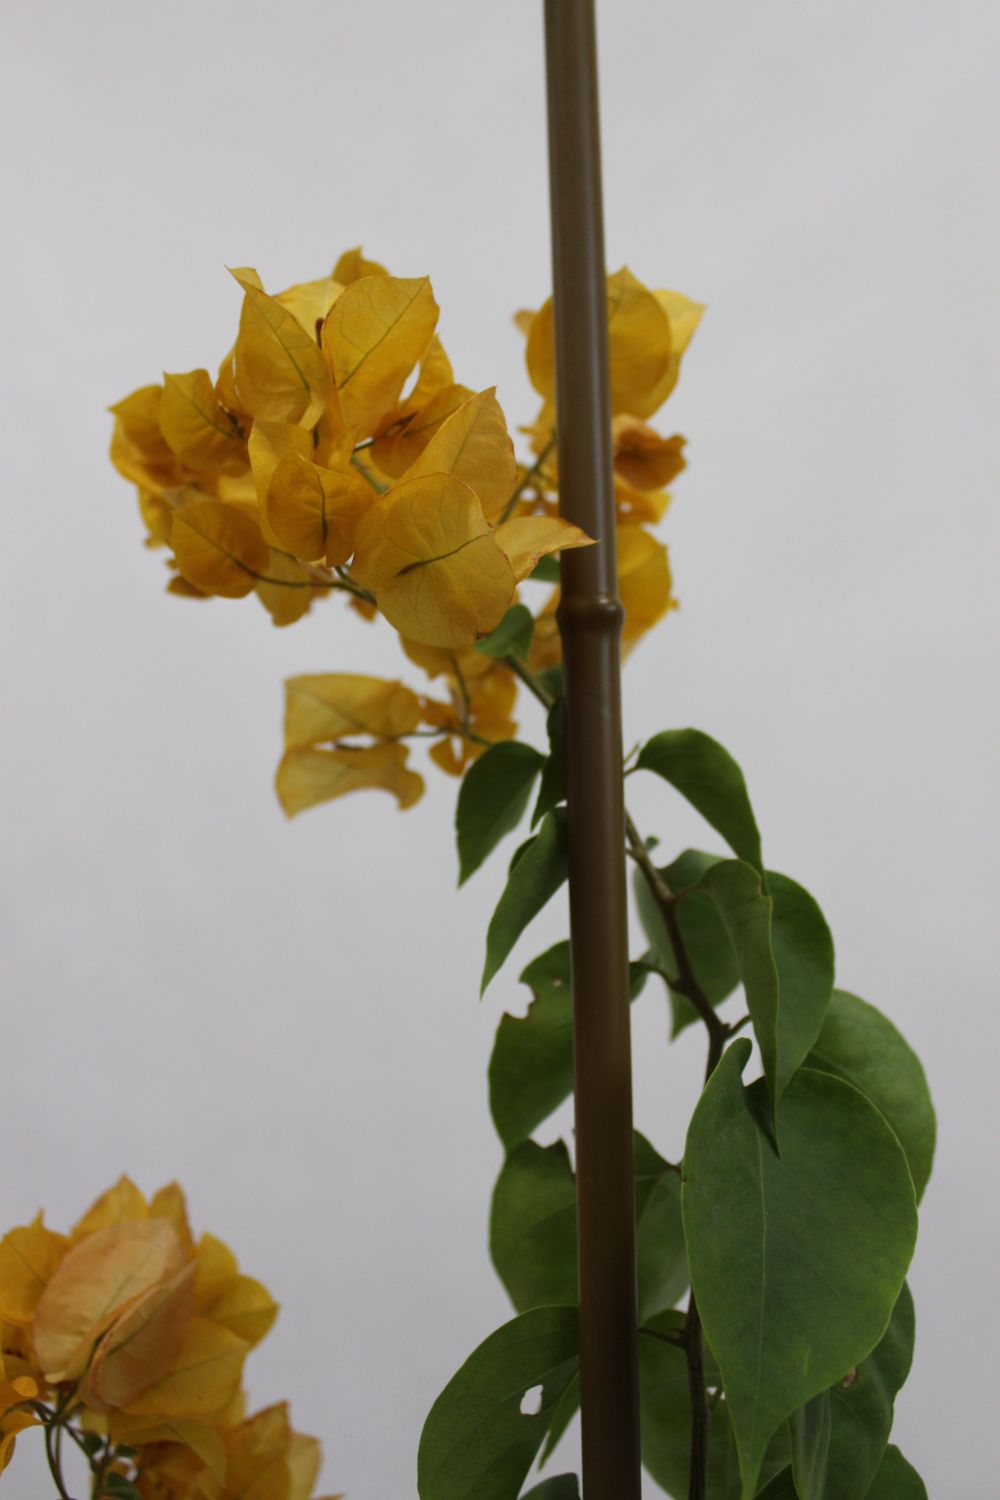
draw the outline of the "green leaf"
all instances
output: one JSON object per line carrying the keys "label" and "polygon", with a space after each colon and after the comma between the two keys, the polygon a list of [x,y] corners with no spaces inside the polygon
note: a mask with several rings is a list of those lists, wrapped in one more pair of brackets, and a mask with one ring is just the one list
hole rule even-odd
{"label": "green leaf", "polygon": [[573,1418],[580,1409],[581,1399],[580,1378],[578,1370],[565,1388],[555,1408],[550,1425],[539,1459],[539,1470],[544,1466],[557,1446]]}
{"label": "green leaf", "polygon": [[530,610],[522,604],[514,604],[506,612],[500,622],[491,633],[476,642],[474,649],[484,655],[497,660],[513,656],[523,660],[528,656],[534,628],[534,620]]}
{"label": "green leaf", "polygon": [[567,879],[565,813],[560,808],[545,816],[538,833],[512,867],[507,884],[492,917],[487,934],[487,952],[480,993],[484,993],[491,980],[500,968],[524,929]]}
{"label": "green leaf", "polygon": [[563,695],[563,666],[561,661],[537,673],[537,679],[544,689],[553,699]]}
{"label": "green leaf", "polygon": [[519,978],[531,988],[533,999],[523,1020],[504,1013],[499,1024],[489,1066],[490,1109],[499,1137],[508,1151],[530,1136],[533,1130],[553,1112],[573,1090],[572,1007],[570,984],[570,944],[565,940],[552,947],[526,967]]}
{"label": "green leaf", "polygon": [[[682,1313],[670,1311],[651,1321],[639,1338],[640,1418],[642,1463],[658,1485],[678,1500],[687,1500],[691,1437],[691,1411],[686,1357],[683,1350],[651,1335],[656,1333],[679,1332],[685,1322]],[[709,1455],[706,1500],[739,1500],[741,1489],[737,1453],[726,1403],[720,1401],[713,1410],[709,1435]],[[789,1452],[786,1431],[781,1428],[769,1448],[761,1469],[765,1479],[788,1465]]]}
{"label": "green leaf", "polygon": [[835,990],[821,1031],[808,1060],[810,1065],[847,1079],[873,1102],[890,1123],[906,1153],[919,1202],[931,1172],[937,1124],[922,1064],[894,1025],[878,1009],[846,991]]}
{"label": "green leaf", "polygon": [[685,1154],[682,1208],[692,1280],[706,1336],[722,1372],[740,1459],[744,1500],[752,1496],[768,1441],[788,1416],[867,1357],[885,1331],[912,1253],[916,1232],[916,1207],[908,1169],[899,1143],[879,1112],[854,1087],[829,1074],[804,1068],[791,1080],[776,1113],[782,1155],[778,1157],[762,1125],[766,1096],[759,1082],[744,1090],[740,1076],[751,1052],[750,1042],[740,1038],[729,1048],[706,1087],[690,1124]]}
{"label": "green leaf", "polygon": [[500,840],[517,826],[526,809],[534,782],[545,760],[532,746],[515,741],[503,741],[491,746],[470,767],[461,783],[456,808],[456,826],[461,884],[480,866]]}
{"label": "green leaf", "polygon": [[778,873],[771,876],[772,894],[764,894],[760,875],[742,861],[720,861],[707,871],[698,889],[712,896],[739,961],[748,1006],[760,1050],[773,1110],[819,1034],[832,991],[833,949],[829,931],[817,905],[804,889]]}
{"label": "green leaf", "polygon": [[553,1475],[553,1479],[543,1479],[540,1485],[535,1485],[534,1490],[526,1490],[522,1500],[580,1500],[580,1482],[576,1475]]}
{"label": "green leaf", "polygon": [[790,1418],[794,1474],[799,1500],[852,1500],[867,1493],[882,1460],[892,1426],[894,1401],[910,1370],[914,1343],[914,1309],[909,1289],[904,1284],[885,1334],[871,1354],[827,1391],[814,1398]]}
{"label": "green leaf", "polygon": [[[691,966],[706,997],[713,1006],[721,1004],[741,982],[739,962],[716,905],[706,893],[690,890],[677,904],[677,919]],[[634,877],[636,897],[640,920],[651,945],[647,959],[661,974],[668,986],[672,1015],[672,1039],[699,1018],[690,1001],[670,987],[669,980],[678,976],[679,968],[663,918],[641,871],[637,870]],[[721,862],[719,856],[688,849],[659,872],[670,890],[679,893],[696,886],[712,866]]]}
{"label": "green leaf", "polygon": [[550,751],[543,768],[539,793],[532,816],[532,828],[550,810],[567,800],[565,740],[565,700],[561,697],[556,699],[549,710],[547,718],[547,729]]}
{"label": "green leaf", "polygon": [[799,1500],[793,1480],[792,1470],[790,1466],[780,1472],[770,1482],[757,1492],[757,1500]]}
{"label": "green leaf", "polygon": [[561,577],[558,557],[553,555],[542,557],[532,572],[529,576],[531,580],[552,583],[559,583]]}
{"label": "green leaf", "polygon": [[867,1493],[866,1500],[927,1500],[926,1487],[916,1471],[903,1456],[896,1446],[890,1445],[887,1449],[874,1481]]}
{"label": "green leaf", "polygon": [[[515,1500],[545,1435],[560,1396],[579,1366],[577,1308],[545,1307],[526,1312],[495,1331],[471,1355],[437,1398],[424,1424],[418,1452],[418,1494],[424,1500]],[[541,1385],[541,1406],[533,1415],[520,1411],[524,1395]]]}
{"label": "green leaf", "polygon": [[569,1474],[551,1477],[524,1493],[523,1500],[580,1500],[579,1480],[576,1475]]}
{"label": "green leaf", "polygon": [[650,739],[640,752],[636,767],[654,772],[673,785],[726,841],[738,857],[763,873],[760,836],[750,803],[743,774],[737,763],[717,741],[694,728],[663,732]]}
{"label": "green leaf", "polygon": [[689,1279],[681,1213],[681,1181],[679,1172],[664,1160],[637,1130],[634,1135],[636,1186],[638,1315],[639,1322],[645,1322],[674,1305],[687,1288]]}
{"label": "green leaf", "polygon": [[[490,1252],[493,1263],[516,1309],[522,1312],[537,1306],[577,1302],[576,1183],[568,1152],[562,1140],[545,1149],[533,1141],[524,1141],[508,1154],[494,1188],[490,1220]],[[646,1139],[636,1132],[635,1141],[639,1316],[642,1321],[672,1305],[688,1284],[686,1256],[680,1210],[680,1180],[678,1172],[662,1159]]]}
{"label": "green leaf", "polygon": [[[523,1019],[505,1013],[500,1020],[489,1065],[490,1110],[498,1133],[507,1151],[526,1139],[573,1091],[572,1001],[570,983],[570,943],[564,939],[531,962],[520,975],[520,981],[530,986],[534,997]],[[648,976],[641,962],[630,964],[630,997],[635,1000]]]}
{"label": "green leaf", "polygon": [[540,1305],[574,1305],[578,1300],[577,1275],[576,1189],[574,1175],[566,1147],[561,1140],[546,1149],[529,1140],[516,1147],[505,1160],[494,1189],[490,1220],[490,1252],[493,1263],[516,1309],[521,1312]]}

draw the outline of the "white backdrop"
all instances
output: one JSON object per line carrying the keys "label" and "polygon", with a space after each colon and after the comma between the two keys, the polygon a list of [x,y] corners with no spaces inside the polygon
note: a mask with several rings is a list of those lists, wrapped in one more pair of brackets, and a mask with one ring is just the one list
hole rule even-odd
{"label": "white backdrop", "polygon": [[[486,1113],[484,1070],[500,1010],[520,1006],[518,967],[564,932],[561,908],[538,922],[482,1005],[476,1000],[483,931],[502,878],[502,859],[457,895],[450,825],[455,785],[431,769],[429,797],[403,817],[388,799],[361,796],[284,823],[271,791],[284,675],[321,670],[401,671],[397,647],[332,603],[280,633],[255,602],[195,604],[165,596],[161,554],[143,552],[131,491],[107,465],[108,403],[169,370],[216,363],[228,347],[240,301],[224,264],[257,264],[269,288],[320,275],[355,242],[405,276],[431,272],[458,377],[475,389],[495,382],[513,423],[534,414],[510,313],[547,295],[549,275],[540,15],[534,0],[474,7],[459,0],[260,3],[4,0],[0,102],[4,152],[3,527],[3,1069],[7,1148],[0,1217],[6,1227],[44,1207],[63,1226],[124,1168],[148,1190],[175,1174],[187,1186],[194,1223],[222,1235],[283,1303],[282,1318],[247,1368],[255,1404],[289,1395],[297,1425],[325,1439],[324,1485],[357,1499],[414,1496],[416,1439],[428,1404],[472,1347],[509,1313],[484,1251],[489,1190],[501,1156]],[[628,740],[691,722],[722,738],[744,764],[773,866],[797,876],[820,899],[837,938],[839,980],[888,1010],[925,1058],[942,1124],[912,1280],[918,1307],[917,1365],[899,1403],[896,1436],[938,1500],[988,1500],[997,1490],[990,1318],[995,1319],[996,1181],[989,1178],[997,1034],[990,835],[995,832],[996,445],[997,399],[995,13],[986,0],[687,5],[604,0],[601,29],[609,261],[710,305],[662,425],[688,434],[690,461],[666,524],[682,608],[632,657],[625,682]],[[636,1006],[637,1121],[666,1155],[678,1155],[701,1061],[699,1037],[665,1050],[665,1002],[651,991]],[[641,820],[680,846],[706,835],[660,786],[631,783]],[[30,1434],[3,1484],[28,1500],[49,1500]]]}

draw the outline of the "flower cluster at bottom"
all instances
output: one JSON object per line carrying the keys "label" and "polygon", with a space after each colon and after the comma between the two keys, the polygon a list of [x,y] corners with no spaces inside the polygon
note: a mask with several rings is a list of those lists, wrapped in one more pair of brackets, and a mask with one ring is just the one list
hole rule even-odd
{"label": "flower cluster at bottom", "polygon": [[69,1500],[61,1464],[71,1444],[87,1459],[93,1500],[232,1500],[252,1494],[255,1500],[310,1500],[321,1465],[318,1439],[293,1431],[284,1402],[247,1416],[241,1378],[246,1355],[269,1331],[279,1309],[262,1284],[241,1272],[232,1250],[209,1233],[192,1237],[182,1190],[173,1182],[147,1199],[126,1176],[103,1194],[67,1235],[50,1230],[41,1218],[7,1233],[0,1244],[0,1471],[10,1464],[17,1436],[32,1426],[43,1428],[46,1456],[58,1493]]}

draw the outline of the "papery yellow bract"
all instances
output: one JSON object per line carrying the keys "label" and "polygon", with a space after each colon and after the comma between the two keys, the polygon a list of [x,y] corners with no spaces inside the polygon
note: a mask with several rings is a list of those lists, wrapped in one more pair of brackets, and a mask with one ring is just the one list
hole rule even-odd
{"label": "papery yellow bract", "polygon": [[310,746],[362,734],[378,737],[393,737],[410,733],[420,721],[420,702],[416,694],[399,682],[366,676],[345,674],[308,674],[286,679],[285,744],[287,748]]}
{"label": "papery yellow bract", "polygon": [[216,472],[222,474],[239,474],[247,468],[248,461],[245,441],[238,431],[234,421],[217,400],[210,376],[203,368],[184,374],[165,374],[163,393],[159,409],[160,428],[166,443],[179,460],[192,470]]}
{"label": "papery yellow bract", "polygon": [[102,1337],[92,1356],[83,1389],[87,1404],[98,1410],[125,1406],[165,1374],[171,1367],[180,1349],[193,1309],[195,1264],[191,1260],[172,1276],[154,1286],[129,1306]]}
{"label": "papery yellow bract", "polygon": [[388,275],[386,268],[379,263],[365,258],[362,253],[362,247],[358,246],[343,252],[336,262],[333,271],[333,279],[345,286],[365,277],[376,275]]}
{"label": "papery yellow bract", "polygon": [[189,498],[173,515],[171,542],[178,567],[185,578],[203,592],[234,598],[242,597],[251,592],[258,578],[265,575],[271,551],[263,539],[256,523],[243,510],[214,499]]}
{"label": "papery yellow bract", "polygon": [[267,541],[305,561],[324,560],[328,566],[344,565],[352,554],[358,522],[375,498],[373,491],[355,469],[322,467],[292,451],[280,459],[271,476],[262,510],[262,530]]}
{"label": "papery yellow bract", "polygon": [[67,1238],[48,1229],[40,1213],[30,1225],[13,1229],[5,1235],[0,1245],[0,1320],[20,1326],[30,1325],[43,1292],[65,1255],[69,1244]]}
{"label": "papery yellow bract", "polygon": [[152,495],[160,495],[162,491],[184,483],[186,471],[163,437],[159,423],[159,415],[163,392],[161,385],[142,387],[109,409],[116,416],[109,456],[119,473]]}
{"label": "papery yellow bract", "polygon": [[[680,361],[704,308],[674,293],[654,293],[645,286],[625,267],[607,278],[607,301],[611,414],[627,413],[639,418],[650,416],[666,399],[676,383]],[[532,319],[528,329],[527,358],[529,374],[536,390],[550,403],[555,397],[555,371],[552,303],[550,298]]]}
{"label": "papery yellow bract", "polygon": [[206,1317],[194,1316],[188,1321],[180,1347],[166,1372],[122,1408],[131,1414],[161,1417],[210,1417],[221,1411],[232,1398],[238,1388],[244,1360],[249,1348],[247,1342]]}
{"label": "papery yellow bract", "polygon": [[333,305],[322,334],[330,354],[344,425],[358,428],[363,437],[374,432],[382,415],[397,405],[406,377],[428,350],[439,313],[428,278],[404,279],[376,274],[351,283]]}
{"label": "papery yellow bract", "polygon": [[378,500],[364,515],[358,527],[353,577],[375,596],[379,609],[401,633],[421,643],[448,648],[464,648],[496,627],[513,598],[515,577],[474,492],[465,484],[449,476],[434,475],[401,483]]}
{"label": "papery yellow bract", "polygon": [[112,1224],[118,1224],[147,1219],[150,1215],[149,1205],[143,1193],[127,1175],[122,1174],[115,1183],[95,1200],[70,1231],[70,1240],[73,1245],[96,1230]]}
{"label": "papery yellow bract", "polygon": [[328,399],[331,383],[330,369],[313,333],[308,332],[289,309],[263,291],[245,271],[234,271],[234,276],[245,291],[234,355],[235,386],[241,406],[255,418],[314,426]]}
{"label": "papery yellow bract", "polygon": [[[425,699],[422,709],[422,719],[425,724],[444,730],[447,736],[434,744],[429,753],[439,768],[452,775],[461,775],[467,764],[481,755],[488,744],[513,738],[518,726],[512,715],[517,695],[517,682],[509,668],[501,663],[479,656],[487,664],[485,672],[469,676],[457,665],[455,673],[461,673],[460,683],[454,676],[450,703],[444,704]],[[464,732],[469,729],[477,738],[471,741]]]}
{"label": "papery yellow bract", "polygon": [[181,1268],[182,1252],[174,1229],[162,1219],[110,1224],[85,1235],[71,1247],[48,1282],[35,1310],[33,1328],[34,1347],[41,1367],[50,1381],[57,1382],[78,1377],[86,1366],[94,1343],[128,1304]]}
{"label": "papery yellow bract", "polygon": [[318,333],[334,302],[344,289],[344,283],[335,278],[323,278],[309,282],[298,283],[275,295],[275,301],[290,311],[311,339],[318,344]]}
{"label": "papery yellow bract", "polygon": [[495,533],[497,543],[508,558],[516,581],[519,582],[528,577],[542,557],[560,551],[594,545],[594,539],[589,537],[578,527],[558,516],[517,516],[499,526]]}
{"label": "papery yellow bract", "polygon": [[204,1307],[205,1314],[212,1322],[234,1334],[252,1347],[264,1337],[273,1325],[279,1310],[278,1305],[264,1286],[253,1278],[241,1274],[215,1298]]}
{"label": "papery yellow bract", "polygon": [[400,478],[417,459],[440,428],[473,394],[467,387],[459,384],[450,384],[431,397],[423,407],[410,410],[404,408],[401,415],[398,408],[378,425],[371,451],[374,462],[381,471],[392,478]]}
{"label": "papery yellow bract", "polygon": [[422,794],[425,784],[419,775],[407,769],[408,747],[394,742],[385,742],[368,747],[335,749],[295,748],[286,751],[276,772],[276,790],[285,813],[290,817],[308,808],[355,791],[370,789],[386,790],[396,796],[401,809],[412,806]]}
{"label": "papery yellow bract", "polygon": [[425,447],[403,476],[403,482],[434,474],[449,474],[469,485],[479,499],[487,520],[498,517],[509,500],[516,481],[517,468],[504,414],[496,398],[495,388],[490,388],[465,401],[434,431]]}
{"label": "papery yellow bract", "polygon": [[248,452],[257,495],[261,505],[265,501],[272,476],[280,461],[289,453],[295,453],[306,459],[313,458],[314,448],[311,432],[298,424],[271,422],[260,419],[254,422],[249,438]]}
{"label": "papery yellow bract", "polygon": [[19,1433],[39,1424],[39,1419],[33,1413],[26,1411],[7,1411],[0,1416],[0,1473],[6,1468],[13,1457],[16,1438]]}
{"label": "papery yellow bract", "polygon": [[271,548],[266,566],[266,578],[256,580],[254,591],[271,616],[274,626],[282,627],[292,624],[308,612],[314,599],[322,596],[328,591],[329,585],[321,570],[312,565],[304,563],[282,551]]}
{"label": "papery yellow bract", "polygon": [[617,528],[617,557],[620,595],[625,611],[622,639],[623,647],[626,651],[661,618],[678,605],[672,594],[672,583],[666,547],[640,526],[625,525]]}
{"label": "papery yellow bract", "polygon": [[671,483],[687,466],[683,454],[685,439],[678,435],[664,439],[645,423],[627,414],[622,414],[613,419],[614,465],[616,474],[637,489],[652,491],[662,489]]}

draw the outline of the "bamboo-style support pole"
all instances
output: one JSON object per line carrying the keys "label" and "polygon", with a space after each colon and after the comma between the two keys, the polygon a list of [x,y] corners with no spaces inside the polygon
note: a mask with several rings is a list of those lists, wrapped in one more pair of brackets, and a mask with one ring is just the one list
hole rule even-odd
{"label": "bamboo-style support pole", "polygon": [[583,1482],[584,1500],[640,1500],[634,1193],[620,674],[621,605],[617,593],[594,0],[545,0],[559,475],[562,514],[600,541],[597,546],[564,553],[561,561],[562,595],[558,616],[563,642],[567,732],[569,869],[573,1003],[581,1354]]}

